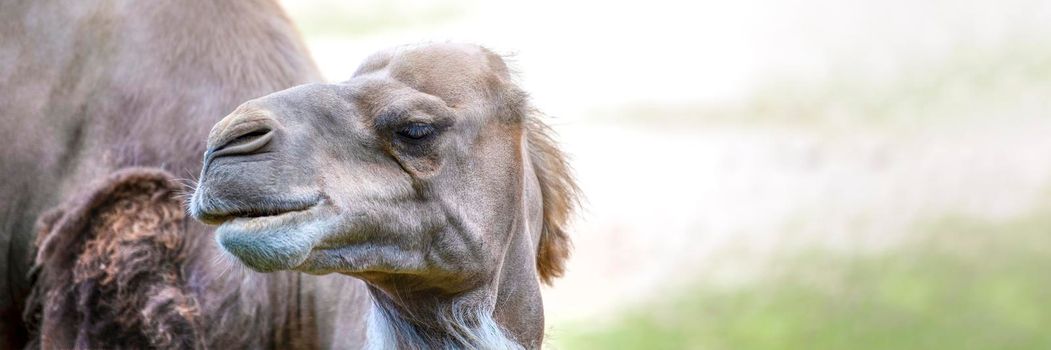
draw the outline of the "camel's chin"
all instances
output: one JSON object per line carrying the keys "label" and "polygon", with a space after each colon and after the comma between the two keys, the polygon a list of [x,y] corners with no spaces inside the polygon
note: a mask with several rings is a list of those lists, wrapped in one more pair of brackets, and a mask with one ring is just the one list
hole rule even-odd
{"label": "camel's chin", "polygon": [[326,234],[332,230],[338,219],[328,214],[326,209],[319,206],[301,211],[288,212],[271,216],[235,218],[222,223],[216,231],[216,240],[221,248],[235,257],[251,269],[262,272],[268,272],[294,269],[306,260],[312,249],[319,244]]}

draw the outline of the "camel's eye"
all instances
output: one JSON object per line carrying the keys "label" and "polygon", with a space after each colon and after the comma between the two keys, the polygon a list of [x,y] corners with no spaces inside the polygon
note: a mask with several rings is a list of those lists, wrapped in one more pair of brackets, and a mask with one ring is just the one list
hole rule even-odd
{"label": "camel's eye", "polygon": [[416,141],[423,140],[435,134],[436,128],[429,124],[416,122],[418,123],[414,123],[408,124],[400,128],[396,131],[397,135],[405,139]]}

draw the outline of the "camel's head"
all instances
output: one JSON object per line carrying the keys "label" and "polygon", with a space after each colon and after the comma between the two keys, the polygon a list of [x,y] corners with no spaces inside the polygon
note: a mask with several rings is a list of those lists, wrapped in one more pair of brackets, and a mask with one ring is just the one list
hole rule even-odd
{"label": "camel's head", "polygon": [[[370,57],[347,83],[302,85],[247,102],[216,124],[209,135],[201,178],[189,206],[193,216],[204,223],[219,225],[216,238],[223,249],[258,271],[293,270],[316,274],[336,272],[357,276],[380,285],[396,279],[424,288],[452,292],[490,281],[496,271],[508,264],[518,264],[545,281],[560,274],[570,245],[563,229],[574,199],[574,187],[562,157],[529,106],[525,94],[515,86],[501,57],[474,45],[438,44],[390,50]],[[511,257],[506,253],[513,244],[529,245],[530,255]]]}

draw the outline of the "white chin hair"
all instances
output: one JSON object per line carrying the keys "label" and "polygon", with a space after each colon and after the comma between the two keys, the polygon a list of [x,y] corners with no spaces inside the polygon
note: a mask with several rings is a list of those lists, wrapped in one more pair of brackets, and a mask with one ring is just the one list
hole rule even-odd
{"label": "white chin hair", "polygon": [[304,261],[311,251],[338,222],[338,217],[319,218],[315,209],[301,212],[292,212],[273,216],[249,218],[235,218],[220,225],[216,231],[216,239],[220,247],[234,256],[251,269],[262,272],[268,272],[293,269]]}

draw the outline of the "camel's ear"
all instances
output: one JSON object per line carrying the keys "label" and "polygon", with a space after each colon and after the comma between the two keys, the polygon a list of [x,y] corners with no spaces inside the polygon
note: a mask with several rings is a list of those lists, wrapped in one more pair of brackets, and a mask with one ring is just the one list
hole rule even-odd
{"label": "camel's ear", "polygon": [[34,273],[36,279],[26,317],[37,328],[39,345],[43,348],[195,348],[202,345],[197,304],[192,294],[186,290],[181,268],[186,259],[184,236],[186,225],[184,212],[171,176],[162,170],[142,168],[120,170],[40,218],[38,223],[37,252]]}
{"label": "camel's ear", "polygon": [[567,230],[568,222],[578,202],[578,188],[573,178],[565,156],[549,134],[549,128],[535,117],[525,119],[528,138],[530,159],[538,178],[542,197],[543,213],[543,226],[537,256],[537,269],[543,282],[550,285],[554,279],[563,275],[566,261],[569,257],[572,246]]}

